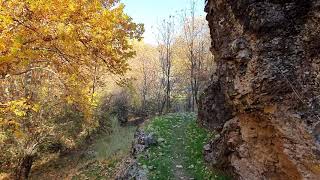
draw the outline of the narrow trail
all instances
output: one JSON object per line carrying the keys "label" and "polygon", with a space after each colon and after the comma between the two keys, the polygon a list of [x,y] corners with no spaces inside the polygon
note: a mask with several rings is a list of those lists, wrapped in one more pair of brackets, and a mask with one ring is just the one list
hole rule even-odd
{"label": "narrow trail", "polygon": [[[148,180],[196,180],[200,179],[211,180],[218,179],[224,180],[225,178],[216,174],[207,168],[204,161],[202,153],[203,146],[211,137],[210,133],[198,127],[196,121],[196,115],[189,113],[179,113],[177,114],[171,114],[154,118],[144,126],[144,130],[155,135],[158,139],[159,143],[157,146],[153,146],[145,152],[147,156],[143,155],[138,159],[139,164],[145,169],[148,175]],[[118,172],[118,165],[124,161],[130,150],[131,144],[136,127],[122,127],[113,124],[114,133],[109,136],[99,136],[95,139],[94,143],[84,150],[64,157],[57,158],[42,165],[40,169],[35,169],[31,175],[30,179],[35,180],[40,180],[44,179],[51,180],[91,180],[114,179],[115,172]]]}
{"label": "narrow trail", "polygon": [[148,170],[148,177],[150,180],[163,179],[182,180],[205,179],[211,180],[212,179],[220,179],[220,177],[207,168],[203,158],[202,151],[204,145],[210,138],[210,133],[203,129],[197,126],[195,114],[190,113],[179,113],[175,114],[171,114],[155,118],[145,127],[145,131],[152,133],[160,140],[160,145],[152,147],[146,152],[147,154],[141,156],[139,160],[140,164]]}
{"label": "narrow trail", "polygon": [[184,121],[189,121],[183,117],[180,117],[182,118],[178,121],[177,125],[173,126],[175,127],[177,131],[176,130],[175,136],[173,136],[174,141],[176,142],[175,146],[172,146],[174,155],[173,165],[174,173],[174,177],[175,179],[184,180],[194,179],[194,178],[190,176],[187,170],[184,162],[186,158],[185,155],[185,147],[186,129],[188,124]]}

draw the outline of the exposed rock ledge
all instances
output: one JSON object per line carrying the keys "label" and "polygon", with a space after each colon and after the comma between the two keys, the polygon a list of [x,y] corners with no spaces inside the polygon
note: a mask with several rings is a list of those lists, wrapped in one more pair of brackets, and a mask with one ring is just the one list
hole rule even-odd
{"label": "exposed rock ledge", "polygon": [[305,179],[320,179],[320,149],[318,140],[320,136],[320,86],[320,35],[320,0],[208,0],[206,10],[212,38],[212,51],[216,59],[218,70],[210,85],[202,96],[199,108],[199,123],[221,134],[206,147],[207,158],[214,166],[229,170],[239,179],[282,179],[286,180]]}

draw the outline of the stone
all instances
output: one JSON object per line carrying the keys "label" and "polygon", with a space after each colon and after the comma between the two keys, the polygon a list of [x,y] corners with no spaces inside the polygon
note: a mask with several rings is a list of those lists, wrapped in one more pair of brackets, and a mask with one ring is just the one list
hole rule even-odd
{"label": "stone", "polygon": [[136,161],[133,161],[124,171],[119,173],[119,175],[114,179],[119,180],[126,180],[130,179],[141,180],[147,180],[148,178],[147,174],[148,172],[147,168],[143,168],[138,165]]}
{"label": "stone", "polygon": [[211,151],[211,145],[210,144],[206,144],[203,149],[206,151]]}
{"label": "stone", "polygon": [[143,131],[139,129],[140,130],[137,130],[134,136],[134,140],[132,146],[132,155],[136,156],[136,155],[141,153],[142,152],[143,152],[150,147],[158,144],[158,142],[154,134],[150,134],[146,133]]}
{"label": "stone", "polygon": [[158,138],[158,142],[160,143],[165,142],[165,139],[163,138]]}
{"label": "stone", "polygon": [[274,0],[207,0],[206,10],[212,41],[212,53],[214,54],[217,70],[206,89],[200,98],[198,114],[199,124],[221,135],[210,141],[209,146],[204,146],[205,159],[213,166],[231,172],[236,179],[320,179],[320,155],[319,157],[320,147],[318,142],[320,131],[316,127],[320,120],[320,91],[320,35],[320,0],[310,0],[306,1],[288,0],[284,1]]}
{"label": "stone", "polygon": [[126,161],[126,168],[118,173],[116,180],[126,180],[130,179],[141,180],[147,180],[148,178],[147,174],[149,170],[154,170],[155,168],[156,167],[143,165],[137,162],[137,156],[142,153],[146,152],[145,156],[148,157],[148,148],[149,148],[158,144],[156,137],[152,134],[147,133],[140,129],[138,129],[135,133],[134,138],[134,142],[133,140],[132,147],[130,161]]}
{"label": "stone", "polygon": [[143,141],[145,146],[148,147],[153,146],[151,145],[156,145],[158,143],[157,140],[153,134],[147,134],[144,138],[143,136]]}

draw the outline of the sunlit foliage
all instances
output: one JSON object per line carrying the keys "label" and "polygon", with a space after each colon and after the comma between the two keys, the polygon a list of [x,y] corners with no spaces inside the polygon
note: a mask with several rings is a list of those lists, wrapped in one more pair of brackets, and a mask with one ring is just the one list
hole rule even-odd
{"label": "sunlit foliage", "polygon": [[53,140],[74,145],[79,137],[88,133],[99,125],[95,119],[94,114],[97,103],[96,82],[101,73],[121,76],[129,69],[127,60],[135,55],[131,41],[135,39],[140,40],[144,30],[142,25],[134,23],[130,17],[123,12],[124,6],[117,0],[0,0],[0,7],[0,114],[0,148],[3,153],[0,157],[1,167],[16,165],[14,159],[18,159],[21,164],[25,156],[32,156],[40,151],[42,145]]}

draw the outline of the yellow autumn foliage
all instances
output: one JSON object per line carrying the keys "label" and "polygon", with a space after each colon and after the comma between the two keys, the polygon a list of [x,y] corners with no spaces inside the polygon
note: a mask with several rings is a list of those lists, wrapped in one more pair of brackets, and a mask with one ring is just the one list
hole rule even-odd
{"label": "yellow autumn foliage", "polygon": [[[0,156],[0,162],[2,157],[9,157],[6,161],[17,160],[19,155],[23,155],[28,145],[32,147],[39,142],[43,142],[49,138],[62,139],[72,139],[73,143],[80,133],[86,134],[88,129],[98,126],[93,116],[98,103],[95,88],[98,77],[103,73],[122,77],[128,69],[127,60],[135,55],[131,41],[140,39],[144,30],[143,25],[134,23],[130,17],[124,13],[124,5],[118,0],[0,0],[0,141],[0,148],[2,152],[7,152],[6,156]],[[73,132],[67,133],[72,128]]]}

